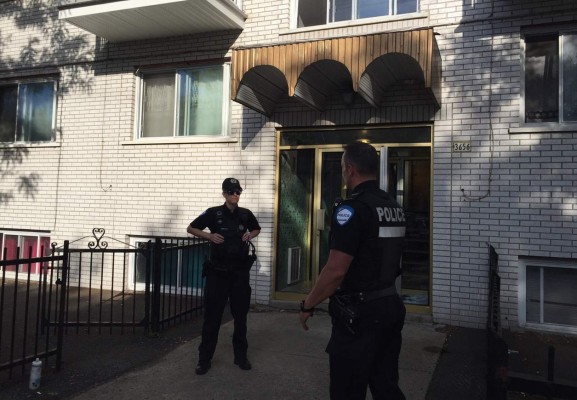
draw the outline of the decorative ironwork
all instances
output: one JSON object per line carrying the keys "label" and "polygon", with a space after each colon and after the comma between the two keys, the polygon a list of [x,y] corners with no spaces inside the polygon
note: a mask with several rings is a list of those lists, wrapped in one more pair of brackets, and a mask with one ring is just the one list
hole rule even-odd
{"label": "decorative ironwork", "polygon": [[108,247],[108,243],[105,241],[100,242],[105,233],[105,229],[103,228],[93,228],[92,232],[95,239],[96,239],[96,244],[94,241],[90,241],[87,246],[91,249],[105,249]]}

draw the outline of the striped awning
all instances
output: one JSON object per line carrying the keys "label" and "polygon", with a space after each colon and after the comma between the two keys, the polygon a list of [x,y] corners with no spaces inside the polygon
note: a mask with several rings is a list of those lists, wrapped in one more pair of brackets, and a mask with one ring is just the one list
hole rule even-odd
{"label": "striped awning", "polygon": [[331,96],[341,96],[345,104],[357,93],[373,106],[378,108],[386,100],[392,89],[404,85],[421,88],[425,96],[439,107],[441,102],[441,60],[433,29],[420,29],[403,32],[395,32],[256,47],[234,49],[232,57],[232,99],[265,115],[271,115],[279,101],[287,96],[296,98],[316,110],[324,110]]}

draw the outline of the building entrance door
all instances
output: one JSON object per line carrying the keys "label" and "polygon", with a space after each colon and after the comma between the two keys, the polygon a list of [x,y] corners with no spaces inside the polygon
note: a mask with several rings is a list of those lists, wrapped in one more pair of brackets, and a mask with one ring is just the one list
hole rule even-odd
{"label": "building entrance door", "polygon": [[[300,300],[311,289],[328,257],[331,218],[336,198],[346,198],[346,188],[342,179],[340,162],[343,152],[342,144],[321,143],[313,145],[280,147],[275,264],[275,299]],[[407,244],[403,257],[403,275],[399,278],[398,285],[401,294],[407,304],[426,306],[430,305],[430,203],[431,173],[430,144],[372,143],[379,153],[383,152],[378,180],[383,188],[396,197],[405,210],[407,219]]]}

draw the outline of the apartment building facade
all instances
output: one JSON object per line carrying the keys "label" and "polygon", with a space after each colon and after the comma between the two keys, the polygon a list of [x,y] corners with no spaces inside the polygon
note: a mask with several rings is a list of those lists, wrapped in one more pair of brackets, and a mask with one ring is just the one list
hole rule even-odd
{"label": "apartment building facade", "polygon": [[342,145],[357,139],[372,143],[381,154],[380,185],[397,196],[408,216],[407,242],[399,288],[410,312],[431,315],[434,322],[484,328],[488,316],[489,245],[499,254],[503,326],[577,333],[577,177],[577,5],[571,0],[193,0],[0,0],[0,236],[5,257],[15,256],[17,247],[39,250],[51,243],[83,237],[99,226],[119,242],[134,245],[153,236],[184,236],[187,224],[208,207],[221,203],[220,182],[231,175],[239,179],[244,188],[240,204],[253,210],[263,229],[257,240],[258,261],[251,273],[254,303],[301,300],[315,280],[327,256],[330,213],[334,199],[347,195],[339,174]]}

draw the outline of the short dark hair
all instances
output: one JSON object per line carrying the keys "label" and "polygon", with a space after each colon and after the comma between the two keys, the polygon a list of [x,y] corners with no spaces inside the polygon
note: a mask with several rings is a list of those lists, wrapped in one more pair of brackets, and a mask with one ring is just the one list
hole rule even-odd
{"label": "short dark hair", "polygon": [[344,161],[354,166],[359,173],[364,176],[368,176],[377,175],[379,167],[379,157],[375,148],[369,144],[360,141],[356,141],[344,146],[345,153],[344,154]]}

